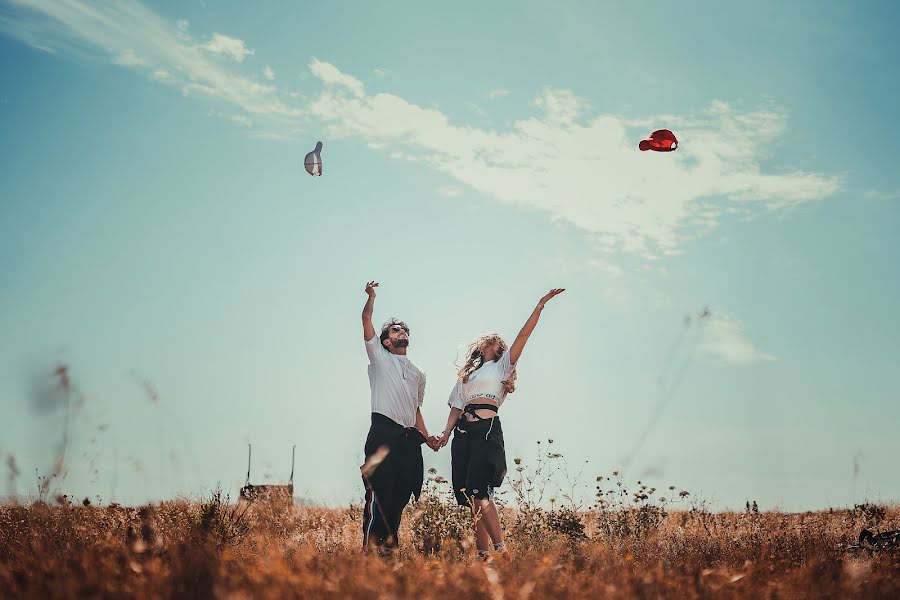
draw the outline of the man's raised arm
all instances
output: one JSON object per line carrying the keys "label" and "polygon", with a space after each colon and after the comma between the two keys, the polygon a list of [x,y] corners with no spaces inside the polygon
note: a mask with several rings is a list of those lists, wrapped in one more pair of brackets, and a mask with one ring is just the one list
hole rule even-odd
{"label": "man's raised arm", "polygon": [[370,341],[375,335],[375,330],[372,322],[372,318],[374,307],[375,295],[376,297],[375,288],[379,285],[376,281],[371,281],[366,284],[365,290],[368,295],[368,299],[362,311],[362,319],[364,334],[364,341]]}

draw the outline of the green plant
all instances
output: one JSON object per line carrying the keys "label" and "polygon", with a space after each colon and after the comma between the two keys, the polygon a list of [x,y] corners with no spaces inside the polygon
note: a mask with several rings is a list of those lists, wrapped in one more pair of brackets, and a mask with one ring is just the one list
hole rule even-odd
{"label": "green plant", "polygon": [[248,524],[245,517],[249,503],[239,506],[233,506],[229,504],[230,496],[223,496],[222,488],[216,488],[207,499],[201,502],[198,510],[196,523],[200,531],[206,534],[218,544],[228,544],[249,530]]}
{"label": "green plant", "polygon": [[418,550],[426,555],[438,554],[444,552],[460,552],[464,550],[474,527],[470,509],[458,505],[446,479],[436,474],[436,470],[432,468],[418,501],[411,505],[413,538]]}
{"label": "green plant", "polygon": [[[572,542],[586,539],[585,524],[579,512],[575,492],[579,484],[581,472],[572,477],[561,453],[543,449],[542,443],[537,441],[537,457],[534,468],[527,468],[520,457],[514,459],[516,475],[510,482],[515,503],[515,521],[509,529],[509,540],[520,549],[545,550],[559,538]],[[558,507],[556,496],[549,498],[550,508],[544,507],[544,498],[551,484],[555,485],[559,494],[567,503]],[[565,477],[568,489],[563,491],[555,482],[559,473]],[[547,439],[548,448],[553,444],[553,439]]]}
{"label": "green plant", "polygon": [[[596,511],[597,530],[599,535],[608,539],[629,539],[642,540],[658,530],[668,516],[668,510],[671,505],[681,502],[690,495],[687,491],[682,491],[677,494],[678,498],[654,497],[657,489],[638,481],[638,490],[630,494],[619,471],[613,471],[613,477],[598,476],[596,490],[594,507]],[[674,495],[676,486],[670,486],[669,491]]]}

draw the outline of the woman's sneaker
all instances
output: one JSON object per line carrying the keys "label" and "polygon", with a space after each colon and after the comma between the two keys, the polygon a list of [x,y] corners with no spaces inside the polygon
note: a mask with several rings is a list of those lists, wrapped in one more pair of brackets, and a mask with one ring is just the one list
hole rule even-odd
{"label": "woman's sneaker", "polygon": [[502,560],[506,562],[510,562],[512,558],[510,553],[505,543],[500,542],[502,543],[494,544],[494,548],[495,552]]}

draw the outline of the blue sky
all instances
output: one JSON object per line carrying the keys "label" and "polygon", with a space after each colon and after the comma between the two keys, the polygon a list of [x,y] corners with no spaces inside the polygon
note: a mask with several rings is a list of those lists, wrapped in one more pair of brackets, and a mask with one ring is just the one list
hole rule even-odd
{"label": "blue sky", "polygon": [[[243,480],[248,440],[254,444],[254,480],[286,478],[292,443],[298,446],[297,493],[335,504],[357,498],[369,399],[359,316],[367,279],[380,280],[375,320],[400,315],[412,325],[411,356],[429,375],[424,412],[431,429],[443,426],[459,348],[481,332],[498,331],[511,340],[539,297],[553,286],[568,288],[546,311],[519,365],[519,388],[503,410],[508,455],[534,459],[536,440],[551,438],[573,467],[587,460],[586,480],[627,464],[627,478],[683,487],[725,509],[748,500],[792,510],[900,498],[892,457],[900,453],[898,388],[900,175],[896,171],[900,82],[893,73],[900,51],[891,29],[900,12],[891,2],[761,2],[725,7],[709,2],[565,3],[550,15],[546,3],[334,5],[267,4],[264,10],[228,3],[47,2],[31,0],[0,3],[0,407],[0,455],[14,457],[21,474],[11,492],[34,493],[34,472],[48,472],[64,420],[48,374],[57,364],[68,364],[78,396],[63,492],[131,502],[200,493],[219,483],[234,493]],[[681,147],[672,155],[637,151],[638,140],[663,126],[678,134]],[[301,160],[322,139],[324,177],[309,178]],[[449,473],[449,452],[427,453],[427,464]],[[627,463],[649,423],[647,439]]]}

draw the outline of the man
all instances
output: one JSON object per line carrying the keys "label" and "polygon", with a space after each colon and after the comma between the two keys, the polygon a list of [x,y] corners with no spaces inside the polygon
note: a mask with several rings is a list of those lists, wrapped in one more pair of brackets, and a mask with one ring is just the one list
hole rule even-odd
{"label": "man", "polygon": [[423,484],[423,464],[421,445],[429,438],[420,409],[423,401],[425,386],[425,375],[407,356],[410,329],[405,322],[391,318],[382,327],[380,336],[376,335],[372,319],[377,282],[369,281],[365,288],[368,298],[362,313],[365,346],[369,360],[368,373],[371,391],[371,425],[364,449],[366,461],[361,468],[366,491],[363,518],[363,547],[368,550],[374,546],[381,555],[389,555],[398,545],[398,532],[403,510],[412,494],[418,499]]}

